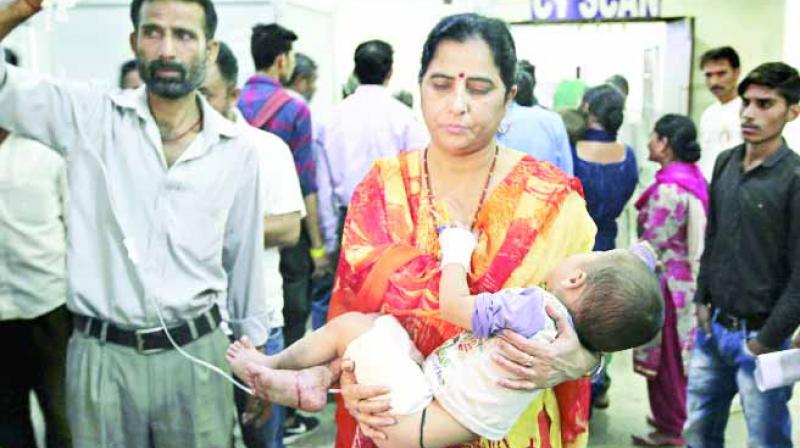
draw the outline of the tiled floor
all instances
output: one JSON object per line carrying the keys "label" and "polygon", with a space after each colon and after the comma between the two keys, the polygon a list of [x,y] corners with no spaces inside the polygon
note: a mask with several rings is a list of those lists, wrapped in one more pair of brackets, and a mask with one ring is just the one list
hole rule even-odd
{"label": "tiled floor", "polygon": [[[644,434],[648,429],[644,419],[649,411],[647,400],[645,380],[632,372],[630,351],[616,355],[610,369],[613,380],[610,392],[611,405],[609,409],[595,412],[591,422],[590,447],[606,448],[629,447],[631,433]],[[300,448],[319,448],[332,446],[335,433],[333,421],[333,406],[329,405],[326,410],[316,415],[322,422],[319,429],[289,446]],[[726,435],[726,446],[730,448],[746,448],[746,431],[742,411],[734,404]],[[800,444],[800,398],[795,394],[791,403],[794,426],[793,430],[795,443]],[[41,447],[42,426],[41,416],[38,410],[33,414]]]}
{"label": "tiled floor", "polygon": [[[630,351],[615,355],[610,371],[613,379],[610,395],[611,405],[609,409],[595,412],[590,427],[590,447],[606,448],[629,447],[631,433],[644,434],[648,429],[644,418],[649,412],[645,380],[640,375],[633,374]],[[308,436],[293,443],[291,447],[319,448],[332,446],[335,430],[332,418],[332,405],[318,416],[323,423],[321,428]],[[726,448],[746,448],[746,430],[742,412],[738,405],[734,404],[726,433]],[[792,414],[794,425],[793,430],[795,443],[800,447],[800,398],[795,394],[791,403]]]}

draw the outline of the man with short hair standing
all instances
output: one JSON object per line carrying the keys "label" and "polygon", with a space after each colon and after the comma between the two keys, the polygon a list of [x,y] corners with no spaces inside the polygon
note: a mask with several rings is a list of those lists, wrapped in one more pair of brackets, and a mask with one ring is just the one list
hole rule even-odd
{"label": "man with short hair standing", "polygon": [[740,61],[737,53],[732,47],[726,46],[712,49],[703,54],[700,61],[700,68],[704,72],[706,85],[717,100],[705,110],[701,116],[699,130],[702,155],[699,164],[707,180],[711,179],[715,161],[720,153],[742,143],[739,113],[743,102],[737,93],[737,85],[740,74]]}
{"label": "man with short hair standing", "polygon": [[[0,128],[0,255],[0,350],[9,362],[0,372],[0,447],[35,447],[34,433],[31,422],[30,393],[35,393],[44,417],[47,448],[71,447],[65,400],[65,374],[67,343],[72,329],[71,317],[66,307],[66,225],[68,202],[66,170],[63,158],[42,144]],[[6,63],[17,66],[17,55],[6,49],[5,55]]]}
{"label": "man with short hair standing", "polygon": [[[129,39],[146,89],[98,92],[86,86],[55,83],[28,71],[0,65],[0,126],[36,140],[66,155],[70,192],[68,227],[68,308],[77,316],[67,355],[67,407],[75,447],[232,447],[235,418],[232,387],[226,380],[183,356],[190,355],[230,373],[223,354],[229,342],[219,327],[221,318],[216,303],[226,302],[235,336],[247,335],[259,347],[267,339],[262,262],[263,215],[257,142],[212,109],[196,90],[203,82],[206,65],[217,57],[216,13],[211,0],[133,0],[130,11],[134,29]],[[41,9],[40,0],[15,0],[0,7],[0,39]]]}
{"label": "man with short hair standing", "polygon": [[[279,248],[295,245],[299,238],[302,218],[305,214],[305,208],[291,153],[288,147],[279,137],[249,125],[241,115],[236,106],[240,93],[238,82],[238,62],[234,54],[224,42],[220,42],[217,62],[208,66],[206,79],[201,91],[215,110],[253,135],[253,139],[259,142],[259,158],[263,177],[264,217],[264,247],[262,253],[268,322],[271,330],[263,351],[270,356],[284,349],[283,327],[284,321],[282,312],[284,300],[281,275],[279,270],[280,260]],[[258,406],[255,397],[249,396],[246,401],[243,392],[236,390],[240,411],[244,410],[242,425],[245,444],[250,448],[279,448],[283,446],[282,439],[285,410],[283,406],[271,405],[272,411],[267,423],[252,420]]]}
{"label": "man with short hair standing", "polygon": [[[289,147],[292,153],[307,213],[304,219],[299,241],[296,245],[281,249],[280,271],[283,278],[284,302],[284,333],[285,345],[289,346],[304,335],[310,311],[311,292],[310,288],[311,276],[322,276],[331,269],[324,248],[318,219],[316,169],[313,153],[313,141],[311,117],[305,101],[292,96],[281,84],[287,82],[293,71],[295,55],[292,46],[297,37],[295,33],[277,24],[255,25],[251,38],[251,50],[256,72],[246,83],[242,91],[238,105],[243,116],[251,125],[279,136]],[[317,418],[296,415],[290,408],[287,412],[287,437],[296,427],[300,429],[316,427],[318,423]]]}
{"label": "man with short hair standing", "polygon": [[367,173],[377,159],[396,155],[404,151],[423,149],[430,142],[427,130],[414,116],[412,111],[393,97],[387,87],[392,76],[393,64],[393,49],[388,43],[378,40],[372,40],[359,44],[354,53],[355,74],[360,84],[356,90],[335,107],[325,125],[324,134],[321,138],[320,165],[318,176],[320,187],[320,215],[328,253],[336,253],[340,242],[342,222],[355,187]]}
{"label": "man with short hair standing", "polygon": [[741,126],[745,143],[722,152],[716,162],[710,188],[710,206],[705,248],[701,261],[696,297],[698,329],[688,371],[687,421],[685,427],[685,437],[689,445],[695,448],[723,446],[725,428],[732,399],[736,393],[740,394],[749,434],[747,446],[778,448],[791,446],[791,424],[788,406],[792,388],[786,387],[759,393],[754,379],[755,355],[788,348],[790,336],[800,323],[800,156],[789,148],[782,137],[783,128],[800,114],[800,77],[795,69],[778,62],[763,64],[747,75],[737,89],[742,99]]}
{"label": "man with short hair standing", "polygon": [[528,73],[518,64],[516,76],[517,93],[504,118],[497,135],[498,142],[503,145],[530,155],[538,159],[549,161],[568,175],[573,175],[573,161],[567,132],[564,122],[558,114],[534,103],[533,81]]}

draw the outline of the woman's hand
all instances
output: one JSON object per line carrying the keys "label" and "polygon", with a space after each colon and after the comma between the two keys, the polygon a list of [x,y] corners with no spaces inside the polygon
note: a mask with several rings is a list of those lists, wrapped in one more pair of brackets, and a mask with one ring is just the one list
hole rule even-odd
{"label": "woman's hand", "polygon": [[499,384],[506,388],[520,390],[531,390],[541,388],[549,388],[566,381],[577,379],[583,376],[599,363],[599,356],[582,347],[566,316],[548,304],[546,310],[548,314],[555,322],[558,334],[552,343],[530,340],[509,330],[503,330],[499,336],[498,351],[491,356],[498,365],[509,373],[509,377],[501,380]]}
{"label": "woman's hand", "polygon": [[363,385],[357,384],[354,372],[355,364],[350,360],[343,360],[342,365],[342,373],[340,379],[341,391],[345,405],[349,413],[356,419],[363,434],[367,437],[374,440],[387,440],[387,436],[380,428],[397,424],[396,418],[390,415],[390,403],[389,399],[381,400],[373,399],[391,392],[387,387]]}

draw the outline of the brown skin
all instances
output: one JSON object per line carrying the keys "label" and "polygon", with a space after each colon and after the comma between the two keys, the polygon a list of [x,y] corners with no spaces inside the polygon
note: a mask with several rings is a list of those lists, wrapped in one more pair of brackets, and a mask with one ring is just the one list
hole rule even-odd
{"label": "brown skin", "polygon": [[659,164],[663,168],[668,166],[676,160],[675,153],[666,137],[661,137],[653,131],[648,142],[648,158],[649,160]]}
{"label": "brown skin", "polygon": [[[155,60],[174,61],[184,64],[191,64],[201,61],[208,65],[216,61],[218,50],[218,41],[206,39],[204,28],[205,16],[202,7],[198,4],[179,1],[158,0],[144,3],[141,8],[139,28],[130,34],[130,46],[142,67]],[[148,91],[148,103],[163,139],[170,140],[163,143],[164,156],[168,166],[172,166],[194,140],[202,129],[202,124],[175,141],[169,139],[180,134],[201,119],[201,110],[195,93],[176,99],[169,99],[158,96]],[[160,75],[167,77],[177,75],[166,72]]]}
{"label": "brown skin", "polygon": [[719,60],[714,60],[706,62],[702,68],[705,78],[706,85],[714,96],[723,104],[735,99],[737,95],[736,90],[740,73],[740,68],[734,69],[726,58]]}

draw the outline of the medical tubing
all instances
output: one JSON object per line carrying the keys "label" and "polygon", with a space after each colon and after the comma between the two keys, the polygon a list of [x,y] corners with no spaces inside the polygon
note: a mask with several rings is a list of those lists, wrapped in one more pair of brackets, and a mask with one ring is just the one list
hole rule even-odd
{"label": "medical tubing", "polygon": [[[190,361],[208,369],[222,377],[243,391],[250,395],[254,395],[253,391],[219,368],[184,351],[174,340],[170,333],[163,316],[162,311],[155,297],[146,292],[146,287],[142,286],[145,291],[145,295],[154,306],[156,310],[162,328],[171,344],[177,352]],[[127,237],[122,225],[117,218],[117,209],[108,187],[110,185],[107,172],[104,164],[97,153],[93,151],[87,151],[92,155],[99,165],[106,186],[107,198],[113,216],[113,220],[116,224],[123,238],[123,245],[126,249],[126,253],[133,266],[141,282],[144,277],[141,274],[137,257],[132,256],[131,251],[131,245],[127,244],[128,241],[134,241]],[[91,141],[84,134],[79,126],[77,129],[81,135],[81,139],[87,143]],[[90,144],[91,148],[95,145]]]}

